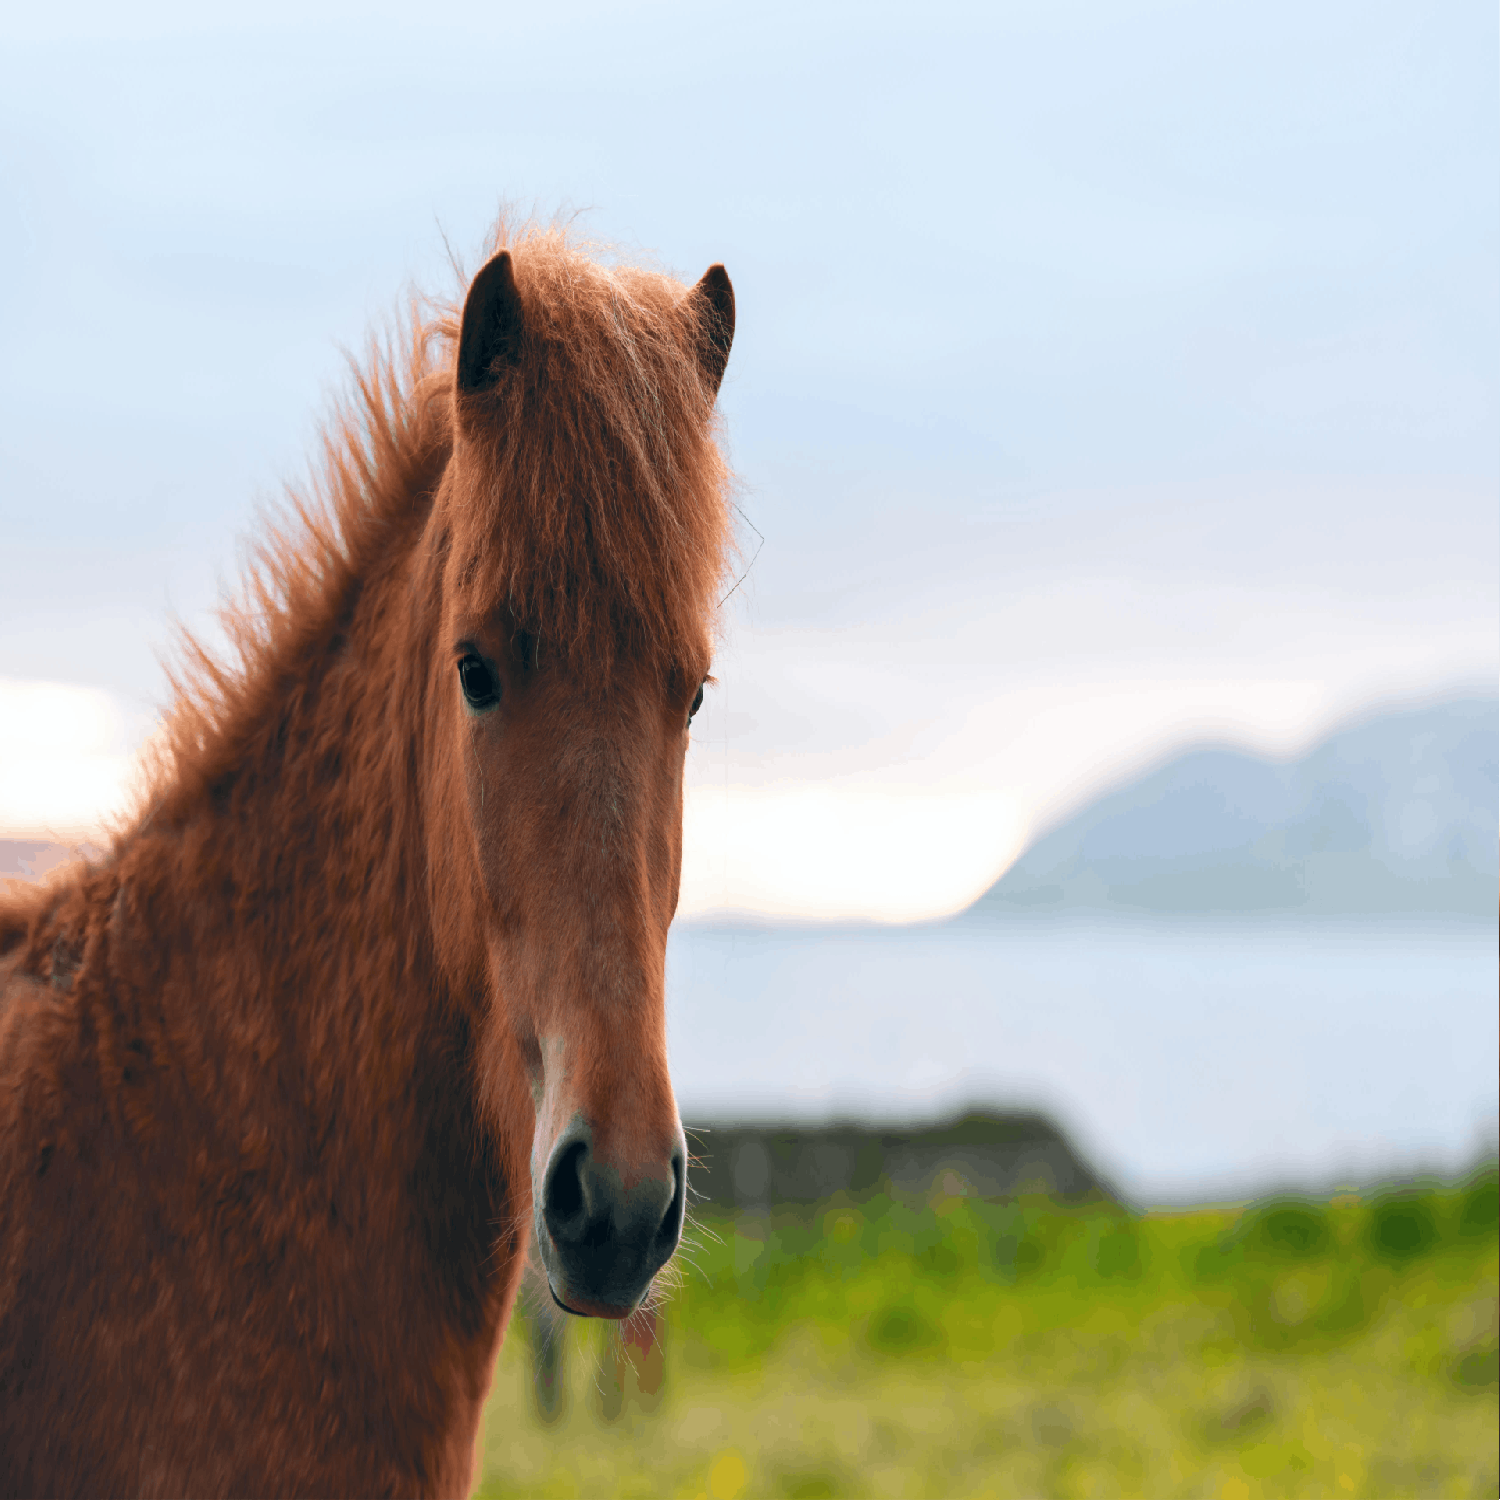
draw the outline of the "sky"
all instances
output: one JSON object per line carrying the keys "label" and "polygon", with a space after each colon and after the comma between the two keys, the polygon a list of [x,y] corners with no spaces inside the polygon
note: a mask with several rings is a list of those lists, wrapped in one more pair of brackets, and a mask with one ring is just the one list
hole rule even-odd
{"label": "sky", "polygon": [[473,268],[496,208],[576,215],[580,230],[694,278],[722,259],[736,284],[739,328],[721,397],[746,556],[690,760],[682,911],[907,921],[957,909],[995,879],[1033,836],[1104,787],[1205,737],[1290,756],[1366,706],[1492,685],[1500,668],[1500,27],[1492,4],[1057,4],[622,8],[267,4],[220,22],[189,5],[35,7],[8,22],[0,102],[0,830],[75,835],[123,804],[132,759],[166,697],[161,661],[175,618],[204,633],[256,519],[305,468],[346,362],[412,286],[450,291],[449,245]]}

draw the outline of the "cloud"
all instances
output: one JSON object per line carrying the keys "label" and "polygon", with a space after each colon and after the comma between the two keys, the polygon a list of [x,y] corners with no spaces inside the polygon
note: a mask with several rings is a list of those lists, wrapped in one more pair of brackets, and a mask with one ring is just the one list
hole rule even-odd
{"label": "cloud", "polygon": [[0,830],[6,834],[71,840],[99,836],[108,822],[127,811],[133,789],[137,763],[130,720],[111,694],[99,689],[54,682],[31,682],[0,678]]}
{"label": "cloud", "polygon": [[937,918],[960,909],[996,878],[1018,853],[1025,826],[1018,797],[1007,791],[789,782],[767,786],[690,787],[685,812],[683,878],[679,912],[685,916],[728,910],[808,920],[856,919],[896,922]]}

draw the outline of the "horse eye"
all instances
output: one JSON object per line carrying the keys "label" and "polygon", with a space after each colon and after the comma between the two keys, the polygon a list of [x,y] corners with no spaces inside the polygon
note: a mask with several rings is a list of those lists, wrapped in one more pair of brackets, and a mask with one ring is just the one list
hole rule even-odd
{"label": "horse eye", "polygon": [[494,707],[500,700],[500,684],[486,663],[478,656],[472,653],[462,657],[458,664],[461,687],[466,700],[471,708],[482,710]]}
{"label": "horse eye", "polygon": [[704,686],[700,684],[691,705],[688,716],[688,722],[691,723],[693,719],[702,706],[704,699]]}

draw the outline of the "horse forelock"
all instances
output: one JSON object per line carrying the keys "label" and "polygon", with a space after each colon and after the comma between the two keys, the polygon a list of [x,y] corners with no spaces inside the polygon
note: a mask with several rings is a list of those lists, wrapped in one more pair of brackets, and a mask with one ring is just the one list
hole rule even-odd
{"label": "horse forelock", "polygon": [[458,441],[442,503],[449,507],[458,578],[467,601],[504,608],[538,643],[586,676],[606,673],[622,650],[664,672],[692,669],[706,658],[731,544],[729,474],[713,431],[713,400],[695,354],[699,315],[683,285],[654,272],[601,265],[570,246],[561,232],[532,230],[496,243],[512,252],[526,328],[520,359],[493,387],[457,414]]}

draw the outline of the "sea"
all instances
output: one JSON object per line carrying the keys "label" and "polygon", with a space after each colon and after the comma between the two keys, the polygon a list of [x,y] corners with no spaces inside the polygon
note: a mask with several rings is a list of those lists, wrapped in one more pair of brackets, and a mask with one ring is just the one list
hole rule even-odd
{"label": "sea", "polygon": [[858,1120],[895,1123],[937,1120],[965,1108],[1044,1110],[1123,1198],[1143,1208],[1245,1200],[1279,1190],[1332,1191],[1432,1176],[1452,1178],[1497,1153],[1498,964],[1495,924],[1411,919],[1160,921],[1083,912],[976,925],[959,922],[903,927],[684,922],[674,928],[668,952],[667,1017],[673,1077],[685,1122]]}

